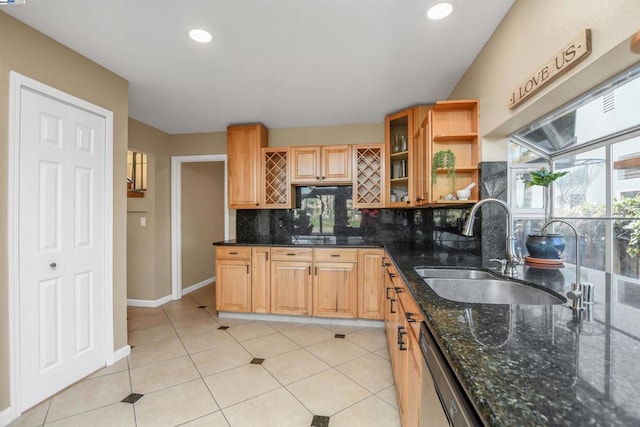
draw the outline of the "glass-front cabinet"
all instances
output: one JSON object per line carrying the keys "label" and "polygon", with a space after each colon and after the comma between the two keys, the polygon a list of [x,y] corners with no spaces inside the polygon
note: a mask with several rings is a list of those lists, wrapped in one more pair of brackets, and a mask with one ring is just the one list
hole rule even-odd
{"label": "glass-front cabinet", "polygon": [[429,106],[415,106],[386,117],[385,124],[385,148],[387,153],[386,160],[386,206],[391,207],[412,207],[427,203],[422,197],[417,196],[423,192],[418,192],[417,183],[417,171],[426,169],[426,158],[421,158],[417,153],[425,154],[427,147],[419,147],[419,143],[426,144],[426,138],[416,138],[420,131],[420,126],[425,119],[430,108]]}

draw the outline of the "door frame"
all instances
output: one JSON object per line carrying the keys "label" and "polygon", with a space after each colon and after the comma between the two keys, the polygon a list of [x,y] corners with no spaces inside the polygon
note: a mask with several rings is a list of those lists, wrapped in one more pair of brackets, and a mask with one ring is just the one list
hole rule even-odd
{"label": "door frame", "polygon": [[181,231],[182,221],[181,209],[182,203],[182,163],[209,162],[224,162],[224,226],[225,240],[229,240],[229,221],[227,173],[227,154],[216,154],[214,155],[203,155],[171,156],[171,256],[172,278],[172,300],[182,299],[182,235]]}
{"label": "door frame", "polygon": [[104,228],[105,232],[104,251],[104,278],[105,324],[105,362],[107,367],[115,362],[113,327],[113,113],[110,111],[13,71],[10,71],[8,126],[8,240],[9,346],[10,419],[16,418],[22,411],[20,399],[21,393],[21,383],[20,314],[19,308],[20,296],[19,270],[20,266],[18,253],[19,247],[19,208],[20,186],[19,180],[20,158],[20,117],[21,101],[20,92],[24,88],[55,100],[87,111],[105,118],[105,180],[104,197],[105,207]]}

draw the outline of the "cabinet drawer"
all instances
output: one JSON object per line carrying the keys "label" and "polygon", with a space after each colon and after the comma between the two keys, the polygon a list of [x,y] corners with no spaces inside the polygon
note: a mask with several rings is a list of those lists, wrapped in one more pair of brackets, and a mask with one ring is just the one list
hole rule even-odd
{"label": "cabinet drawer", "polygon": [[242,259],[251,260],[251,247],[225,246],[216,246],[216,259]]}
{"label": "cabinet drawer", "polygon": [[319,262],[344,262],[357,263],[357,249],[334,249],[324,248],[322,249],[314,249],[314,261]]}
{"label": "cabinet drawer", "polygon": [[277,248],[271,248],[271,254],[272,260],[279,261],[312,261],[312,257],[313,251],[311,248],[293,248],[295,247],[287,248]]}

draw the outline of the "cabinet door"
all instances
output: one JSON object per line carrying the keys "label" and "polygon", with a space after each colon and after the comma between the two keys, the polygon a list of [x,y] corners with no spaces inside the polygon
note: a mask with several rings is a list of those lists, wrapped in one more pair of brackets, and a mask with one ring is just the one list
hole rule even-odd
{"label": "cabinet door", "polygon": [[271,261],[271,313],[279,314],[300,315],[310,315],[311,311],[312,287],[311,262],[285,261]]}
{"label": "cabinet door", "polygon": [[321,178],[320,167],[321,148],[317,146],[311,146],[309,147],[291,147],[292,163],[293,173],[291,179],[291,183],[300,183],[319,182]]}
{"label": "cabinet door", "polygon": [[384,207],[384,182],[385,178],[384,161],[384,144],[370,144],[366,145],[356,145],[353,149],[353,208],[380,208]]}
{"label": "cabinet door", "polygon": [[397,348],[397,309],[399,302],[395,291],[393,279],[395,272],[394,268],[387,267],[385,274],[385,312],[384,317],[385,331],[387,336],[388,346],[392,367],[395,369],[396,360],[398,351]]}
{"label": "cabinet door", "polygon": [[320,317],[356,318],[357,273],[356,265],[352,263],[330,263],[323,262],[314,264],[313,293],[313,315]]}
{"label": "cabinet door", "polygon": [[419,426],[421,414],[422,378],[422,361],[423,357],[420,349],[418,340],[411,330],[407,336],[407,348],[408,358],[406,386],[407,393],[406,395],[407,399],[405,409],[404,425],[411,426]]}
{"label": "cabinet door", "polygon": [[246,260],[218,260],[216,263],[216,308],[220,311],[251,312],[251,284],[250,261]]}
{"label": "cabinet door", "polygon": [[430,141],[429,132],[430,132],[429,121],[430,113],[423,121],[414,136],[413,147],[415,154],[413,160],[415,164],[415,206],[421,206],[429,203],[430,199],[429,195],[430,183],[430,166],[429,152]]}
{"label": "cabinet door", "polygon": [[396,360],[394,368],[394,376],[399,412],[404,425],[409,426],[406,419],[407,413],[407,378],[409,374],[408,367],[408,338],[409,332],[402,305],[398,299],[398,310],[396,326],[396,331],[398,339],[395,345],[396,349]]}
{"label": "cabinet door", "polygon": [[339,183],[351,183],[352,179],[352,171],[351,158],[352,147],[348,145],[324,146],[322,148],[321,163],[321,176],[320,178],[322,182]]}
{"label": "cabinet door", "polygon": [[262,148],[262,175],[261,184],[262,192],[261,206],[263,209],[292,208],[293,204],[292,190],[290,180],[290,155],[289,148]]}
{"label": "cabinet door", "polygon": [[258,208],[260,204],[260,172],[261,148],[266,147],[268,143],[267,129],[261,125],[249,125],[245,126],[228,126],[227,131],[228,190],[229,208],[238,209]]}
{"label": "cabinet door", "polygon": [[270,289],[271,285],[270,280],[270,247],[254,247],[252,250],[252,273],[251,298],[252,312],[261,313],[270,313]]}
{"label": "cabinet door", "polygon": [[375,319],[380,320],[384,319],[384,278],[385,266],[383,265],[384,259],[384,250],[378,249],[360,249],[358,252],[358,317],[365,319]]}

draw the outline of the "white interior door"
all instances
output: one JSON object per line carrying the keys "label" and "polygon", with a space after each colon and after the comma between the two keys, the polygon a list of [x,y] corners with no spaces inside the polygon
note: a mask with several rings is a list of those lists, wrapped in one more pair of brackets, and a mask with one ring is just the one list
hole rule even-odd
{"label": "white interior door", "polygon": [[106,364],[104,303],[105,235],[105,155],[106,121],[103,117],[32,91],[23,87],[20,92],[19,205],[19,241],[20,407],[25,410]]}

